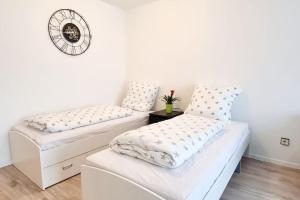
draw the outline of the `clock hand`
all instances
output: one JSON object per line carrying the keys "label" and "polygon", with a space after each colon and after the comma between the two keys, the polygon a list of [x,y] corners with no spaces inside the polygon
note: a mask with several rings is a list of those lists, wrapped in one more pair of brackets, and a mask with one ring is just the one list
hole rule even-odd
{"label": "clock hand", "polygon": [[79,33],[75,30],[67,30],[63,31],[63,33],[70,34],[75,34],[73,35],[77,34],[76,35]]}

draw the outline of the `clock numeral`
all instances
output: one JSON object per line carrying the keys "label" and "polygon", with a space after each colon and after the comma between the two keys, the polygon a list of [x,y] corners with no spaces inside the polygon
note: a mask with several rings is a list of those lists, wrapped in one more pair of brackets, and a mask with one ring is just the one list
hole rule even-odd
{"label": "clock numeral", "polygon": [[53,17],[59,24],[64,20],[59,19],[57,16],[53,16]]}
{"label": "clock numeral", "polygon": [[85,44],[86,47],[88,47],[89,43],[86,39],[85,41],[84,39],[83,44]]}
{"label": "clock numeral", "polygon": [[51,30],[59,31],[60,30],[60,26],[56,26],[52,24],[50,24],[49,27]]}
{"label": "clock numeral", "polygon": [[64,21],[64,19],[67,19],[67,16],[64,10],[61,10],[60,13]]}
{"label": "clock numeral", "polygon": [[85,52],[84,51],[84,50],[81,45],[80,47],[79,45],[81,53]]}
{"label": "clock numeral", "polygon": [[85,38],[87,38],[85,39],[89,41],[92,37],[92,35],[88,34],[84,34],[82,36]]}
{"label": "clock numeral", "polygon": [[76,15],[74,11],[70,10],[69,9],[69,13],[71,17],[71,19],[75,19],[75,15]]}
{"label": "clock numeral", "polygon": [[65,51],[68,47],[68,44],[66,43],[64,43],[60,48],[61,51]]}
{"label": "clock numeral", "polygon": [[55,44],[56,43],[59,42],[62,38],[62,36],[60,34],[58,35],[51,36],[51,38]]}
{"label": "clock numeral", "polygon": [[76,47],[72,46],[71,53],[71,54],[75,55],[76,53]]}

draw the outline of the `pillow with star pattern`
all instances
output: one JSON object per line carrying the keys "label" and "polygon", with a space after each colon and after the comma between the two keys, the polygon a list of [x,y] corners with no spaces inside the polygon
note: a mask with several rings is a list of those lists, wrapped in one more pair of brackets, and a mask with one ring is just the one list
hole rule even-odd
{"label": "pillow with star pattern", "polygon": [[243,91],[238,87],[215,88],[212,88],[201,85],[197,85],[194,90],[190,104],[184,113],[202,116],[218,120],[227,122],[231,120],[231,111],[232,105],[236,97]]}
{"label": "pillow with star pattern", "polygon": [[122,103],[122,107],[124,107],[132,109],[138,111],[146,112],[151,110],[153,107],[160,87],[155,84],[144,82],[133,81],[129,83],[129,87],[127,92],[127,96],[125,98]]}

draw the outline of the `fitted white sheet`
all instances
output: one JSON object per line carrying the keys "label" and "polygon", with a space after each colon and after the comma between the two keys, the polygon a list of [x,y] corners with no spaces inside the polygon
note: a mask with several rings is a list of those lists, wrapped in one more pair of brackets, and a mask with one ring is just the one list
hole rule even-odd
{"label": "fitted white sheet", "polygon": [[50,149],[58,146],[64,144],[76,141],[81,139],[87,137],[98,134],[101,134],[110,131],[118,130],[121,128],[125,129],[134,123],[139,123],[142,125],[148,124],[147,123],[149,115],[149,112],[142,112],[134,111],[132,115],[127,117],[121,118],[100,123],[75,129],[65,131],[56,133],[47,134],[43,134],[38,130],[28,127],[26,123],[22,123],[17,125],[12,128],[12,131],[17,131],[22,134],[28,137],[32,140],[38,145],[39,145],[42,151]]}
{"label": "fitted white sheet", "polygon": [[198,153],[180,167],[175,169],[167,169],[156,166],[141,160],[124,155],[118,154],[108,149],[87,157],[87,165],[107,170],[120,175],[133,181],[145,187],[167,199],[190,200],[199,200],[203,199],[222,171],[229,161],[234,152],[242,145],[248,145],[244,142],[249,139],[249,131],[247,123],[233,122],[229,125],[226,125],[223,131],[222,131],[214,138]]}

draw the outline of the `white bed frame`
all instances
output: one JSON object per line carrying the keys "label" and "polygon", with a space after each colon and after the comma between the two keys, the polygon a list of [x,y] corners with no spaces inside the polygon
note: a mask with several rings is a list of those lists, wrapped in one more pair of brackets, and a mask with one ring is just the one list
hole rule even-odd
{"label": "white bed frame", "polygon": [[13,165],[22,172],[43,190],[44,190],[48,187],[75,175],[80,173],[80,167],[84,162],[87,156],[98,151],[105,149],[111,140],[118,135],[126,131],[138,128],[147,124],[148,123],[147,119],[139,121],[128,122],[126,127],[121,126],[114,130],[87,137],[67,144],[61,145],[57,147],[42,151],[39,145],[25,135],[17,131],[9,131],[12,159]]}
{"label": "white bed frame", "polygon": [[[82,194],[83,200],[131,200],[135,199],[144,200],[167,200],[154,192],[126,178],[112,172],[102,169],[91,166],[85,165],[81,165],[81,174]],[[218,200],[222,195],[228,183],[236,168],[240,166],[240,161],[249,144],[249,135],[239,147],[232,156],[228,164],[224,168],[219,176],[215,182],[202,200]]]}

